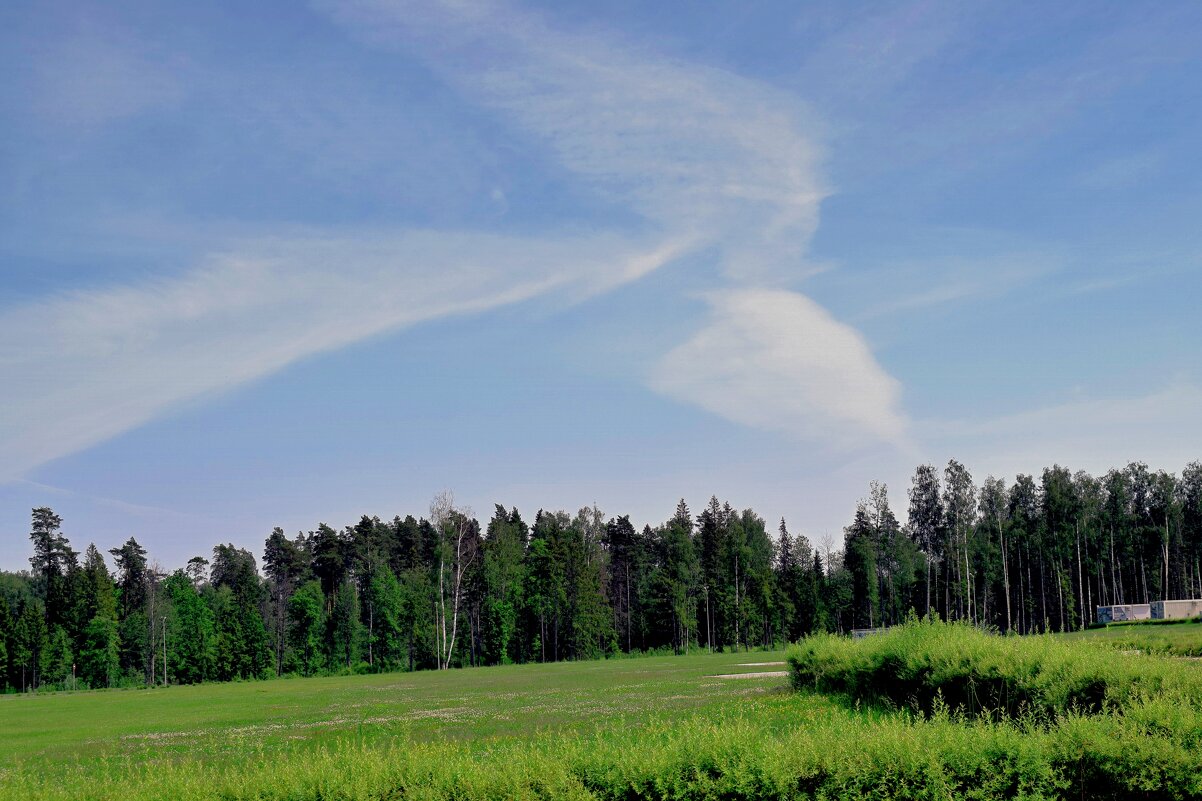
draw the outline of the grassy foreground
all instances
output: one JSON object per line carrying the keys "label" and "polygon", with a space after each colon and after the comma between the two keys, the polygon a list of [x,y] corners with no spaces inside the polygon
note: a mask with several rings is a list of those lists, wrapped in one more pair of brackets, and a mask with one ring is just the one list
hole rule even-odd
{"label": "grassy foreground", "polygon": [[1001,638],[956,625],[916,622],[862,642],[827,636],[810,638],[788,652],[790,677],[720,678],[720,674],[782,671],[781,654],[707,655],[454,671],[0,699],[0,798],[188,799],[789,799],[1202,798],[1202,672],[1196,662],[1125,653],[1093,643],[1051,638]]}
{"label": "grassy foreground", "polygon": [[[85,692],[0,697],[0,798],[73,798],[386,797],[408,781],[396,771],[447,770],[461,759],[479,767],[458,775],[465,781],[484,781],[493,762],[504,775],[515,770],[539,782],[536,751],[575,742],[632,738],[644,732],[672,732],[684,721],[719,722],[733,715],[753,715],[762,731],[793,727],[808,704],[788,691],[785,678],[723,679],[715,675],[783,671],[783,653],[756,652],[519,666],[450,671],[219,684],[149,690]],[[426,775],[418,784],[426,788],[439,785]],[[776,662],[772,666],[742,665],[749,662]]]}
{"label": "grassy foreground", "polygon": [[[720,680],[712,675],[784,670],[782,653],[746,653],[645,658],[374,675],[209,684],[152,689],[0,696],[0,767],[16,761],[43,769],[98,759],[149,759],[190,760],[224,767],[237,766],[248,749],[269,754],[307,750],[352,739],[367,746],[394,742],[479,741],[547,734],[588,733],[600,727],[623,730],[652,720],[670,722],[695,714],[707,716],[724,709],[742,709],[748,700],[773,695],[772,702],[791,709],[800,703],[786,692],[786,679],[775,677],[747,680]],[[739,663],[778,662],[767,667]]]}

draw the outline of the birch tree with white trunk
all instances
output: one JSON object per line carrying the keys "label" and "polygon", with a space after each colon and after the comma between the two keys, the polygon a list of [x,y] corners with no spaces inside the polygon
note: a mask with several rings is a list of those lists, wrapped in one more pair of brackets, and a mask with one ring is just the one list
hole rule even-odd
{"label": "birch tree with white trunk", "polygon": [[438,664],[440,669],[449,669],[457,640],[460,612],[464,591],[464,578],[478,554],[478,526],[473,519],[470,508],[456,506],[452,492],[445,491],[435,496],[430,505],[430,522],[439,536],[438,559],[438,603],[435,610],[435,634],[438,646]]}

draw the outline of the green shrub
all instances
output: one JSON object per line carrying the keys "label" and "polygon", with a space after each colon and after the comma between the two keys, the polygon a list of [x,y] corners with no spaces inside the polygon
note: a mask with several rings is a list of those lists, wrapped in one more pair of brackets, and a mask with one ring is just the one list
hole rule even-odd
{"label": "green shrub", "polygon": [[938,702],[970,714],[987,713],[1013,719],[1036,717],[1045,721],[1068,712],[1088,714],[1117,709],[1144,698],[1164,697],[1195,705],[1202,697],[1202,675],[1193,666],[1133,653],[1125,655],[1084,640],[1068,641],[1051,636],[1002,637],[962,624],[917,619],[875,636],[856,641],[833,635],[816,635],[792,647],[787,655],[793,687],[843,695],[855,701],[905,708],[929,715]]}

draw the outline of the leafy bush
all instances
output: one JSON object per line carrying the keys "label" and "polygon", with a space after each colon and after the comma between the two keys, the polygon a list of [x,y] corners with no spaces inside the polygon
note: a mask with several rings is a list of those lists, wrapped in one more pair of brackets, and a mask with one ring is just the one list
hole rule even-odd
{"label": "leafy bush", "polygon": [[1202,700],[1202,675],[1193,666],[1133,653],[1116,654],[1114,650],[1085,641],[1068,642],[1052,636],[1000,637],[961,623],[912,620],[885,633],[857,641],[833,635],[813,636],[792,647],[787,655],[793,687],[843,695],[855,701],[905,708],[929,715],[938,703],[970,714],[987,713],[1013,719],[1038,718],[1045,721],[1069,712],[1088,714],[1120,709],[1147,698],[1168,698],[1192,705]]}

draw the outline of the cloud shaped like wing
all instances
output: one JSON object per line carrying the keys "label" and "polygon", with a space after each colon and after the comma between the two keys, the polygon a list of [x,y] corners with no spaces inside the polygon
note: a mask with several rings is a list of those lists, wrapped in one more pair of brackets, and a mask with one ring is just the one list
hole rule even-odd
{"label": "cloud shaped like wing", "polygon": [[860,333],[834,319],[826,310],[802,294],[781,290],[751,289],[708,295],[711,312],[709,322],[689,340],[666,354],[652,375],[652,386],[665,395],[698,405],[714,413],[749,426],[850,447],[882,441],[905,446],[908,425],[896,410],[900,385],[879,366]]}
{"label": "cloud shaped like wing", "polygon": [[249,243],[180,278],[148,284],[61,296],[0,315],[0,455],[0,479],[18,478],[37,465],[90,446],[135,427],[187,401],[268,375],[302,358],[435,318],[477,312],[551,293],[576,300],[640,276],[677,254],[673,243],[643,246],[606,237],[530,240],[467,233],[411,232],[402,235],[276,240]]}

